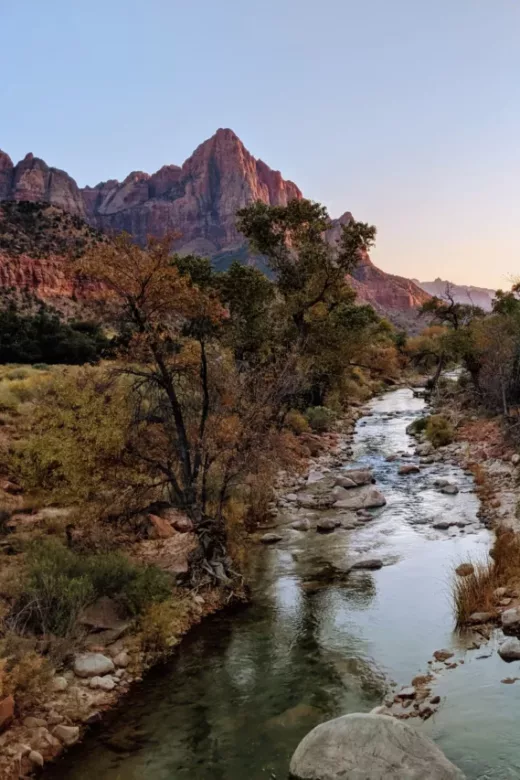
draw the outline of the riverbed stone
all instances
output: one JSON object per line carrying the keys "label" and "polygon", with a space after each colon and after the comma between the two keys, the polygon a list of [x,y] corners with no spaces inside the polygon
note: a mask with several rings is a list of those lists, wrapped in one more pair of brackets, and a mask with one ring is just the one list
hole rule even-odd
{"label": "riverbed stone", "polygon": [[94,652],[76,655],[73,666],[74,672],[77,677],[86,678],[104,675],[114,671],[115,667],[113,661],[102,653]]}
{"label": "riverbed stone", "polygon": [[261,544],[269,545],[274,544],[282,540],[282,536],[276,533],[265,533],[260,539]]}
{"label": "riverbed stone", "polygon": [[434,651],[433,656],[436,660],[441,662],[445,661],[454,656],[453,652],[447,649],[443,649]]}
{"label": "riverbed stone", "polygon": [[325,478],[325,474],[315,469],[311,469],[307,477],[307,484],[310,485],[320,481]]}
{"label": "riverbed stone", "polygon": [[302,740],[291,759],[290,774],[293,780],[391,780],[462,780],[464,776],[444,755],[436,745],[423,734],[406,723],[380,715],[350,714],[319,725]]}
{"label": "riverbed stone", "polygon": [[520,633],[520,608],[515,607],[506,610],[502,613],[501,617],[501,621],[502,627],[505,633]]}
{"label": "riverbed stone", "polygon": [[290,528],[294,530],[301,531],[308,531],[310,528],[310,522],[307,518],[303,518],[295,521],[290,524]]}
{"label": "riverbed stone", "polygon": [[373,558],[375,559],[368,559],[355,562],[351,567],[351,570],[380,570],[383,566],[383,561],[380,559]]}
{"label": "riverbed stone", "polygon": [[440,489],[441,493],[448,495],[455,495],[459,493],[459,489],[456,485],[449,483]]}
{"label": "riverbed stone", "polygon": [[398,473],[401,476],[405,476],[418,473],[420,472],[420,467],[414,464],[404,464],[399,468]]}
{"label": "riverbed stone", "polygon": [[316,532],[324,534],[333,532],[338,526],[338,521],[334,519],[330,518],[325,518],[318,521],[316,527]]}
{"label": "riverbed stone", "polygon": [[347,490],[357,487],[357,483],[353,480],[347,477],[338,477],[335,481],[335,487],[339,487],[343,488]]}
{"label": "riverbed stone", "polygon": [[503,660],[507,662],[515,661],[520,659],[520,640],[516,637],[511,637],[501,644],[498,649],[498,653]]}
{"label": "riverbed stone", "polygon": [[386,499],[380,491],[373,487],[365,487],[358,490],[351,491],[352,495],[345,499],[336,502],[334,506],[337,508],[354,510],[366,508],[377,508],[386,505]]}
{"label": "riverbed stone", "polygon": [[361,469],[352,469],[344,471],[342,475],[343,478],[346,478],[352,481],[358,486],[368,485],[372,483],[374,480],[373,472],[369,469]]}

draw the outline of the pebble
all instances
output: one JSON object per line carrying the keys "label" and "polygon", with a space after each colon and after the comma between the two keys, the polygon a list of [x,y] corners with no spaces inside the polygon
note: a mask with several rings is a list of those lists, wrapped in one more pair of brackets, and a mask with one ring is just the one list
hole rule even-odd
{"label": "pebble", "polygon": [[52,681],[52,689],[56,692],[62,692],[68,689],[68,682],[66,678],[62,676],[55,676]]}
{"label": "pebble", "polygon": [[28,756],[30,762],[36,766],[43,767],[44,765],[44,761],[43,757],[41,753],[35,750],[31,750]]}
{"label": "pebble", "polygon": [[75,726],[57,725],[53,731],[54,736],[58,738],[62,743],[68,746],[72,745],[78,741],[80,732],[79,731],[79,727]]}

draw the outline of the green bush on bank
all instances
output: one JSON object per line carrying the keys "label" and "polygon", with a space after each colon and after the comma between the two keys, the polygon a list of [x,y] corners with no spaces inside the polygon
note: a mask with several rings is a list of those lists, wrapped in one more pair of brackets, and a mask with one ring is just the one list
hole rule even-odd
{"label": "green bush on bank", "polygon": [[67,636],[74,632],[76,622],[81,611],[102,596],[109,596],[118,602],[122,610],[129,616],[140,615],[150,604],[163,602],[171,596],[172,583],[169,575],[154,566],[145,566],[134,563],[120,553],[111,552],[102,554],[84,555],[69,549],[54,540],[43,540],[29,550],[26,574],[11,613],[10,622],[18,632]]}
{"label": "green bush on bank", "polygon": [[448,420],[442,415],[433,415],[428,418],[425,430],[426,436],[433,445],[435,447],[441,447],[450,444],[454,438],[454,429]]}
{"label": "green bush on bank", "polygon": [[323,433],[330,430],[336,417],[334,411],[324,406],[309,407],[305,413],[305,417],[312,430],[317,433]]}

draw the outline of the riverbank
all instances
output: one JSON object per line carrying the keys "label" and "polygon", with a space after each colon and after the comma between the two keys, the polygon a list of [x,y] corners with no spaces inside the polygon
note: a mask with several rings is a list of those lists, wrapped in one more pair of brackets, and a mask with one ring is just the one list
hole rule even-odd
{"label": "riverbank", "polygon": [[[234,780],[287,776],[290,757],[300,740],[318,723],[351,712],[368,712],[430,672],[436,675],[426,704],[440,694],[438,687],[456,682],[458,671],[479,666],[478,651],[465,647],[453,630],[453,614],[446,589],[455,562],[488,550],[490,537],[476,516],[479,508],[471,477],[444,460],[422,465],[406,429],[425,412],[425,403],[406,388],[384,394],[358,410],[354,437],[336,438],[337,452],[313,458],[311,484],[303,474],[296,479],[281,475],[286,484],[277,499],[276,516],[262,533],[273,533],[280,539],[253,547],[247,574],[252,590],[252,603],[237,616],[221,612],[203,623],[182,642],[174,660],[147,678],[146,686],[135,686],[125,704],[52,769],[52,780],[110,780],[114,777],[186,776],[209,780],[221,776]],[[355,496],[375,488],[385,497],[386,505],[361,511],[324,505],[319,484],[348,478],[351,470],[371,474],[376,483],[359,488],[337,486]],[[436,723],[461,699],[446,691],[440,707],[420,728]],[[452,496],[434,486],[441,478],[457,484],[460,490]],[[435,528],[438,518],[459,518],[461,527]],[[453,657],[427,664],[434,650],[446,649]],[[321,519],[334,520],[333,528],[316,529]],[[400,472],[404,465],[419,465],[419,471]],[[373,568],[357,566],[371,560]],[[413,700],[404,710],[415,711]],[[338,502],[346,500],[338,490]]]}
{"label": "riverbank", "polygon": [[[174,610],[157,611],[145,626],[140,620],[137,633],[130,623],[120,627],[120,620],[110,613],[112,605],[107,603],[96,610],[91,610],[89,628],[90,634],[85,641],[71,645],[66,658],[53,669],[48,668],[31,694],[36,703],[24,707],[23,715],[16,717],[16,702],[10,697],[0,698],[0,722],[11,725],[0,736],[0,777],[13,779],[36,771],[49,761],[53,761],[66,749],[80,741],[88,727],[102,720],[107,712],[117,707],[146,672],[173,653],[183,638],[204,619],[230,604],[230,592],[226,589],[177,590],[180,601]],[[146,564],[156,565],[177,575],[187,570],[189,554],[195,544],[194,534],[178,519],[153,517],[152,539],[137,542],[125,541],[125,548],[134,558]],[[319,435],[306,432],[304,448],[310,453],[304,474],[320,468],[329,469],[341,457],[351,452],[350,445],[356,421],[362,413],[360,407],[354,408],[338,423],[336,432]],[[9,490],[12,530],[25,533],[23,542],[27,543],[31,531],[50,518],[59,525],[67,521],[68,511],[45,507],[24,515],[24,500],[16,485],[3,485]],[[289,485],[306,479],[300,467],[300,476],[292,476],[283,471],[279,476],[276,491],[277,500],[270,505],[271,513],[275,512],[279,493]],[[91,666],[88,675],[78,674],[72,659],[72,655],[84,657]],[[15,577],[14,559],[10,558],[10,576]],[[258,541],[258,535],[252,535],[250,542]],[[9,538],[11,545],[16,537],[13,533]]]}

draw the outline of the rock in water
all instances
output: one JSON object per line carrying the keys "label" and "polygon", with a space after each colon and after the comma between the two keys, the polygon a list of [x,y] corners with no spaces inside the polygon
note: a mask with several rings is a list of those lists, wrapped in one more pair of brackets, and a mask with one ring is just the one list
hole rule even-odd
{"label": "rock in water", "polygon": [[520,608],[512,608],[506,610],[502,613],[501,618],[502,627],[505,633],[509,633],[516,634],[520,633]]}
{"label": "rock in water", "polygon": [[399,468],[398,473],[399,475],[404,476],[412,474],[419,473],[421,469],[417,465],[411,464],[405,464]]}
{"label": "rock in water", "polygon": [[335,502],[334,506],[337,508],[353,510],[383,507],[386,503],[386,499],[380,491],[373,487],[364,487],[350,491],[349,497]]}
{"label": "rock in water", "polygon": [[278,534],[274,533],[266,533],[260,538],[260,542],[267,545],[274,544],[282,540],[282,536]]}
{"label": "rock in water", "polygon": [[295,780],[427,780],[464,780],[464,775],[450,762],[433,742],[414,728],[396,719],[379,715],[350,714],[320,725],[308,734],[297,747],[290,764],[290,775]]}
{"label": "rock in water", "polygon": [[316,526],[316,531],[319,533],[330,533],[334,531],[338,526],[338,522],[334,519],[324,518],[326,519],[319,520]]}
{"label": "rock in water", "polygon": [[498,652],[500,656],[504,661],[508,662],[520,660],[520,640],[515,637],[507,640],[499,647]]}

